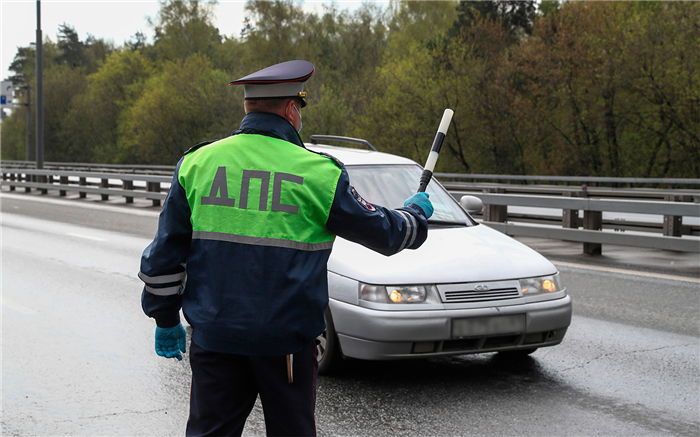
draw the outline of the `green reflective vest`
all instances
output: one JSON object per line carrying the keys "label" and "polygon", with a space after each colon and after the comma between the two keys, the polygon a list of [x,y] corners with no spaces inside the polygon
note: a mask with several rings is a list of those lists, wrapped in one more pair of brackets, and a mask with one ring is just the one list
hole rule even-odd
{"label": "green reflective vest", "polygon": [[283,140],[261,135],[239,134],[204,146],[186,155],[180,167],[178,179],[185,191],[190,208],[193,237],[267,246],[286,247],[303,250],[322,250],[331,248],[335,235],[325,229],[341,171],[340,167],[331,158],[312,152]]}

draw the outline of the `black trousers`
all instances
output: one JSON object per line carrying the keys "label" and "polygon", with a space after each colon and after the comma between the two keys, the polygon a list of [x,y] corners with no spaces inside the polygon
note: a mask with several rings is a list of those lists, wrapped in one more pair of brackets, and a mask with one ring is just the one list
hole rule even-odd
{"label": "black trousers", "polygon": [[315,407],[317,372],[316,346],[313,342],[295,354],[290,361],[286,355],[273,357],[236,355],[206,351],[191,341],[190,362],[192,370],[192,382],[189,417],[186,432],[186,436],[240,436],[259,393],[263,408],[267,436],[315,436]]}

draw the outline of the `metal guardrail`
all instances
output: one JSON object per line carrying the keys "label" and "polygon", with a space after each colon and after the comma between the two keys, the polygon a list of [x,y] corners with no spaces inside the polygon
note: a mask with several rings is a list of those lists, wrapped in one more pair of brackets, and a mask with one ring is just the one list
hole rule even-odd
{"label": "metal guardrail", "polygon": [[581,184],[611,184],[620,185],[624,184],[631,185],[663,185],[700,186],[700,179],[684,178],[635,178],[613,177],[599,177],[591,176],[587,177],[577,176],[537,176],[515,175],[462,174],[453,173],[435,173],[435,177],[439,179],[452,179],[478,181],[488,180],[493,181],[509,181],[532,182],[538,183],[545,182],[559,182]]}
{"label": "metal guardrail", "polygon": [[[86,198],[87,194],[99,194],[104,202],[111,196],[125,197],[127,203],[133,203],[134,198],[151,199],[153,206],[160,206],[161,202],[166,198],[169,187],[162,186],[171,182],[173,176],[166,176],[146,174],[134,174],[110,172],[101,172],[66,170],[2,168],[2,180],[0,186],[8,186],[11,192],[18,188],[24,188],[26,193],[36,188],[43,194],[47,194],[48,190],[58,190],[60,196],[65,196],[68,191],[78,192],[80,198]],[[114,180],[120,181],[116,184],[109,182]]]}
{"label": "metal guardrail", "polygon": [[[482,218],[484,224],[511,236],[525,236],[581,242],[585,253],[599,254],[603,244],[608,244],[700,253],[700,225],[683,225],[683,217],[700,217],[700,190],[688,189],[620,189],[540,185],[491,184],[456,182],[443,182],[447,189],[457,199],[466,194],[481,198],[485,206],[483,214],[476,214],[476,218]],[[80,198],[86,198],[87,194],[100,195],[102,200],[108,200],[112,196],[123,197],[131,204],[136,197],[151,200],[154,206],[159,206],[166,196],[175,166],[128,166],[70,163],[45,163],[55,168],[39,170],[22,166],[27,163],[3,161],[1,186],[7,186],[11,192],[20,187],[28,192],[35,188],[45,195],[50,190],[57,190],[62,197],[69,191],[78,192]],[[648,222],[623,222],[603,220],[603,212],[657,215],[664,216],[663,224]],[[562,211],[561,215],[510,213],[507,207],[524,207],[558,209]],[[467,177],[482,176],[486,179],[505,179],[537,181],[538,177],[491,175],[466,175]],[[670,184],[689,185],[700,184],[700,180],[664,180]],[[621,182],[617,178],[599,178],[598,182],[608,181]],[[647,179],[628,179],[643,184],[652,183]],[[563,179],[548,176],[541,179],[548,181]],[[566,178],[576,182],[590,178]],[[601,232],[605,228],[620,232]],[[629,230],[639,234],[624,233]],[[96,168],[102,171],[87,171]]]}
{"label": "metal guardrail", "polygon": [[[463,195],[472,195],[480,198],[485,206],[483,215],[478,215],[485,224],[511,236],[534,237],[579,242],[583,243],[583,252],[590,254],[601,254],[603,244],[650,248],[677,251],[700,252],[700,224],[683,224],[683,217],[700,217],[700,190],[687,188],[620,188],[540,184],[534,185],[444,181],[442,183],[457,200]],[[625,178],[625,183],[646,185],[662,181],[685,186],[700,184],[700,179],[669,179],[657,180]],[[556,179],[572,182],[588,182],[622,184],[619,178],[574,178],[562,177]],[[648,216],[663,216],[663,222],[649,218],[631,219],[605,218],[602,213],[642,214]],[[509,211],[508,207],[540,208],[536,215]],[[512,176],[515,180],[550,181],[552,177],[532,177]],[[560,215],[546,215],[542,208],[560,210]],[[494,178],[494,175],[466,175],[487,178]],[[615,232],[600,232],[608,229]]]}
{"label": "metal guardrail", "polygon": [[[121,173],[156,174],[172,175],[176,167],[169,165],[134,165],[112,164],[88,163],[49,162],[48,162],[44,162],[43,169],[60,170],[68,170],[105,171]],[[1,160],[0,167],[4,169],[36,169],[36,161]]]}
{"label": "metal guardrail", "polygon": [[[700,187],[700,179],[696,178],[637,178],[582,176],[554,176],[520,175],[471,174],[453,173],[435,173],[434,176],[446,185],[446,180],[471,181],[509,181],[539,184],[546,182],[558,182],[562,183],[594,186],[599,184],[626,185],[650,185],[671,186],[675,185],[687,187]],[[118,172],[134,173],[139,172],[147,173],[160,172],[171,174],[175,171],[175,166],[167,165],[133,165],[86,163],[44,162],[44,169],[111,169]],[[313,135],[312,143],[316,143],[316,140],[337,140],[356,143],[367,146],[370,150],[377,150],[368,141],[360,139],[322,135]],[[35,168],[37,164],[33,161],[3,160],[0,163],[0,168],[23,168],[28,169]]]}
{"label": "metal guardrail", "polygon": [[[619,200],[588,198],[576,198],[482,193],[473,195],[480,198],[485,204],[483,223],[508,235],[564,240],[584,243],[583,252],[591,254],[601,254],[603,244],[608,244],[688,252],[700,252],[700,238],[694,238],[693,234],[700,234],[700,226],[682,225],[682,217],[700,217],[700,204],[663,201]],[[603,212],[611,212],[654,215],[664,216],[663,224],[657,225],[646,223],[627,224],[623,222],[608,222],[608,227],[620,232],[600,232],[604,229]],[[511,206],[562,209],[561,217],[534,219],[520,215],[509,215],[507,209]],[[628,230],[659,232],[664,235],[637,235],[623,233]],[[535,225],[518,223],[518,221],[534,222]],[[583,211],[583,221],[578,217],[579,211]],[[453,192],[453,196],[457,197],[461,194]],[[557,225],[561,228],[552,227]]]}

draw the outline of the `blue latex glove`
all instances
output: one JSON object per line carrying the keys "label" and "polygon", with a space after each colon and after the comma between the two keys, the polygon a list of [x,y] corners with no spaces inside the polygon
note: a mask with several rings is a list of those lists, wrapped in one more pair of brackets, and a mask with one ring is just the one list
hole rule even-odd
{"label": "blue latex glove", "polygon": [[180,322],[177,326],[169,328],[164,328],[156,327],[155,336],[155,350],[158,355],[168,358],[177,358],[178,360],[182,360],[182,356],[180,352],[186,352],[186,340],[187,336],[184,328]]}
{"label": "blue latex glove", "polygon": [[430,202],[428,193],[420,192],[410,197],[404,202],[404,206],[408,206],[409,204],[413,204],[421,208],[425,215],[427,219],[431,217],[434,211],[434,209],[431,202]]}

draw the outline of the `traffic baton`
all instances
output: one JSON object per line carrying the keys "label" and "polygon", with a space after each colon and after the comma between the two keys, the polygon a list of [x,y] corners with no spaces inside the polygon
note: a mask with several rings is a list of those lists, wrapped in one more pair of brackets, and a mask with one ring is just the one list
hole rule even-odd
{"label": "traffic baton", "polygon": [[425,192],[426,188],[432,177],[442,144],[446,135],[454,113],[454,111],[450,109],[445,109],[435,138],[425,166],[420,179],[419,187],[417,192]]}

